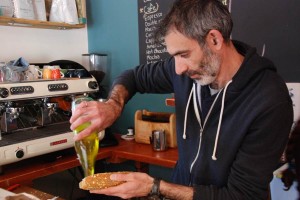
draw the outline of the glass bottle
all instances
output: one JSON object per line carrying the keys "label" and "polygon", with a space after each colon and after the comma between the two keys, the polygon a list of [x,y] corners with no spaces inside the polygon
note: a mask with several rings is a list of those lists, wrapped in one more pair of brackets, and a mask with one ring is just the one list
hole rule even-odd
{"label": "glass bottle", "polygon": [[[96,160],[96,157],[98,153],[99,145],[99,140],[98,133],[93,131],[90,135],[80,140],[75,142],[74,146],[79,160],[81,165],[84,172],[84,177],[95,174],[94,173],[95,164]],[[72,111],[74,111],[75,110],[77,105],[84,101],[92,101],[93,99],[89,97],[78,97],[80,98],[75,98],[72,103]],[[89,121],[78,126],[73,132],[74,134],[78,134],[83,130],[92,124]]]}

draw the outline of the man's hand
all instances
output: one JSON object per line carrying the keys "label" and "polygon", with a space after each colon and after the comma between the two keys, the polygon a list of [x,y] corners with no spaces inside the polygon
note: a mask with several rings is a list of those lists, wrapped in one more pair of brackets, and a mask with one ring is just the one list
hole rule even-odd
{"label": "man's hand", "polygon": [[[112,174],[110,178],[117,181],[125,181],[125,183],[117,186],[99,190],[90,190],[91,193],[103,194],[111,196],[117,196],[122,198],[127,199],[134,197],[142,197],[147,196],[150,192],[152,188],[154,179],[146,173],[132,172],[133,173],[119,174]],[[193,200],[193,188],[191,187],[174,184],[161,180],[160,185],[160,189],[159,187],[160,194],[169,199],[178,200]]]}
{"label": "man's hand", "polygon": [[150,193],[153,183],[153,178],[148,175],[144,173],[134,172],[126,174],[112,174],[110,178],[113,180],[123,181],[127,182],[117,186],[99,190],[95,190],[89,191],[92,193],[103,194],[111,196],[116,196],[120,197],[124,199],[128,199],[134,197],[141,197],[146,196]]}
{"label": "man's hand", "polygon": [[84,130],[80,132],[80,134],[74,136],[74,140],[79,140],[87,136],[94,131],[99,132],[103,130],[109,126],[120,116],[122,110],[113,100],[109,100],[106,102],[101,102],[95,101],[83,102],[79,104],[76,108],[76,110],[72,113],[72,117],[70,119],[71,126],[70,129],[73,130],[79,126],[80,125],[86,122],[90,122],[92,124]]}
{"label": "man's hand", "polygon": [[120,85],[116,85],[112,90],[109,97],[108,101],[104,102],[93,101],[85,102],[80,103],[76,108],[76,110],[72,113],[72,117],[70,119],[71,126],[70,129],[73,130],[77,128],[80,125],[86,122],[90,122],[92,124],[84,130],[80,132],[80,134],[74,136],[74,140],[80,140],[85,137],[89,135],[94,131],[99,132],[112,125],[115,120],[121,115],[124,105],[128,98],[128,91],[124,86]]}

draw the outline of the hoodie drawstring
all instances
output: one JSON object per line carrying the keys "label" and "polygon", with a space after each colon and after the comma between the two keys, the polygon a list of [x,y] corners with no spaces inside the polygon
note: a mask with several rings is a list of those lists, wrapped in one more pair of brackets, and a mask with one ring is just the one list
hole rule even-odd
{"label": "hoodie drawstring", "polygon": [[[222,90],[219,91],[209,111],[202,127],[200,120],[200,116],[198,108],[196,105],[196,89],[195,84],[194,84],[190,93],[189,96],[186,107],[185,111],[184,126],[183,135],[183,139],[186,139],[186,130],[187,118],[188,108],[191,101],[192,95],[194,95],[193,101],[194,105],[194,111],[198,121],[200,125],[200,134],[201,132],[200,138],[200,142],[198,143],[201,143],[202,135],[203,130],[209,115],[210,115],[211,112],[213,107],[217,100]],[[216,154],[218,142],[219,134],[220,136],[220,131],[224,109],[225,100],[226,92],[228,87],[232,81],[231,79],[225,86],[224,89],[222,99],[220,114],[219,119],[216,136],[215,139],[214,147],[212,155],[212,160],[217,160]],[[198,151],[196,156],[193,162],[192,162],[190,170],[192,169],[195,162],[196,161],[200,151],[201,144],[199,144]]]}
{"label": "hoodie drawstring", "polygon": [[216,154],[218,141],[220,130],[221,125],[222,121],[223,113],[224,109],[225,97],[226,91],[229,85],[232,81],[231,79],[226,85],[224,89],[223,95],[222,97],[222,101],[220,114],[218,126],[215,140],[214,148],[213,152],[212,157],[213,160],[217,160]]}
{"label": "hoodie drawstring", "polygon": [[195,88],[195,84],[193,84],[193,87],[190,93],[187,103],[185,111],[184,126],[183,135],[183,139],[186,139],[186,124],[187,118],[188,108],[190,103],[191,97],[194,92]]}

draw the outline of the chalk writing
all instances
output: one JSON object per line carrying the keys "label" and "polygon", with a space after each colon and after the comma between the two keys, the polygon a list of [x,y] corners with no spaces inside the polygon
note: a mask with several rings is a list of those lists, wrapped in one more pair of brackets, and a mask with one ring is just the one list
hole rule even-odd
{"label": "chalk writing", "polygon": [[158,11],[159,7],[158,3],[153,4],[151,3],[147,4],[149,5],[144,6],[144,13],[146,14],[150,14],[154,13]]}
{"label": "chalk writing", "polygon": [[142,1],[138,0],[139,14],[139,32],[140,54],[140,63],[150,63],[158,61],[165,59],[168,55],[167,50],[164,44],[159,44],[155,43],[154,34],[155,31],[160,22],[163,18],[167,11],[170,7],[174,0],[144,0]]}

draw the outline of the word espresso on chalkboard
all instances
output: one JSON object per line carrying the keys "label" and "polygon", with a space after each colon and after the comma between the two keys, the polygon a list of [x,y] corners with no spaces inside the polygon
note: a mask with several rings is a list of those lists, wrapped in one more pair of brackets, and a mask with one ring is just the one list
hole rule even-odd
{"label": "word espresso on chalkboard", "polygon": [[139,9],[138,13],[139,27],[139,36],[140,58],[140,63],[150,63],[162,60],[168,57],[169,55],[166,48],[164,44],[159,44],[155,43],[154,38],[154,32],[157,27],[167,12],[170,8],[174,0],[137,0]]}

